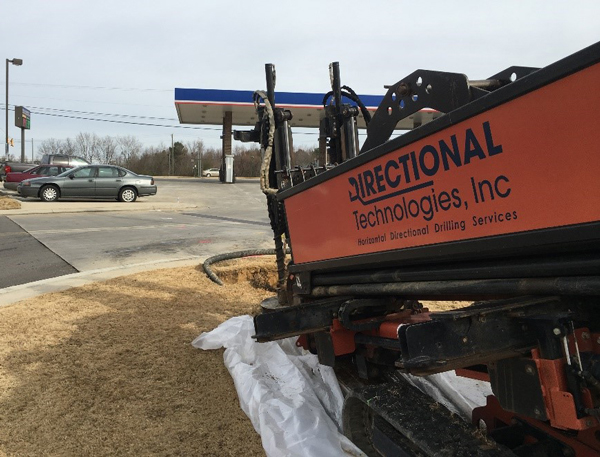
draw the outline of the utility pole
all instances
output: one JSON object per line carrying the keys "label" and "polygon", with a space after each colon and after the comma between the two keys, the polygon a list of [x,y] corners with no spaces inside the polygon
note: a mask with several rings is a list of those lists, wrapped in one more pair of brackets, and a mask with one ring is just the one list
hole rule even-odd
{"label": "utility pole", "polygon": [[203,151],[200,151],[199,167],[198,172],[198,176],[201,177],[202,175],[202,165],[203,155]]}
{"label": "utility pole", "polygon": [[174,136],[175,135],[171,134],[172,139],[171,158],[172,169],[172,173],[170,172],[171,176],[175,174],[175,166],[174,161],[175,157],[174,150]]}
{"label": "utility pole", "polygon": [[8,94],[9,92],[9,63],[14,65],[19,66],[23,64],[23,60],[21,59],[14,58],[11,60],[6,58],[6,101],[5,105],[6,109],[6,119],[5,142],[5,158],[8,159],[9,149],[9,141],[8,122],[8,118],[9,106],[8,108],[9,98]]}

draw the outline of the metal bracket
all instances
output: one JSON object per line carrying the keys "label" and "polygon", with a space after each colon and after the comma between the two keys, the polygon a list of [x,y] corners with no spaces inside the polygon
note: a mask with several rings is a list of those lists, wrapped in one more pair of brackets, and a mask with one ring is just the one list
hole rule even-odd
{"label": "metal bracket", "polygon": [[527,67],[510,67],[486,80],[470,81],[464,74],[424,70],[418,70],[389,87],[389,89],[375,113],[367,129],[368,135],[361,149],[362,153],[386,142],[392,134],[398,122],[424,108],[428,108],[445,113],[452,111],[538,69]]}

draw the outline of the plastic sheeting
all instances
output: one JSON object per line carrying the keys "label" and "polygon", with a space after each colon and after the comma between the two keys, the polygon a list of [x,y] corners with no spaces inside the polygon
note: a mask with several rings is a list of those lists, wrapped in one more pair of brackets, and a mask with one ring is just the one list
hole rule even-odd
{"label": "plastic sheeting", "polygon": [[[257,343],[250,337],[255,333],[251,316],[240,316],[228,320],[212,331],[201,335],[192,342],[193,346],[204,350],[225,348],[224,361],[234,381],[242,409],[250,419],[256,431],[260,434],[265,451],[269,457],[280,457],[365,456],[362,452],[340,432],[343,396],[332,368],[319,364],[316,356],[295,345],[296,337],[268,343]],[[491,394],[488,383],[457,377],[452,371],[422,378],[406,375],[407,379],[420,389],[469,422],[473,407],[485,405],[486,396]]]}
{"label": "plastic sheeting", "polygon": [[266,454],[271,457],[365,456],[355,445],[340,433],[343,396],[333,370],[319,364],[316,357],[295,345],[296,337],[275,342],[257,343],[250,337],[255,333],[251,316],[240,316],[228,320],[209,333],[203,333],[192,342],[193,346],[202,349],[217,349],[225,346],[224,361],[234,381],[242,409],[250,419],[256,431],[260,434]]}

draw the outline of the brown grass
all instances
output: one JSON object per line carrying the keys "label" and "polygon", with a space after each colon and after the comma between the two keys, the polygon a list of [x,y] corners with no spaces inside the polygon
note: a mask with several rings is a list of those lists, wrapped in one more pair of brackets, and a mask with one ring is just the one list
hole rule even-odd
{"label": "brown grass", "polygon": [[[222,351],[203,351],[192,348],[190,342],[202,332],[211,330],[229,317],[256,312],[260,301],[273,293],[242,280],[222,287],[211,282],[198,268],[189,267],[143,273],[46,295],[0,309],[0,456],[156,455],[211,456],[264,455],[259,437],[240,408],[232,380],[223,364]],[[254,260],[242,262],[249,275],[255,270],[262,283],[271,281],[263,273],[275,260]],[[231,268],[225,265],[223,279],[229,275]]]}
{"label": "brown grass", "polygon": [[21,202],[12,198],[5,196],[0,196],[0,210],[20,209],[21,207]]}

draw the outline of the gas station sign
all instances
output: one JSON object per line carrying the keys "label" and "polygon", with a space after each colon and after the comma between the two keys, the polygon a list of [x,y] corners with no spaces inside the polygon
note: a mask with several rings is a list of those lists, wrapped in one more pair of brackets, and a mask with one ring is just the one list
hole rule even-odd
{"label": "gas station sign", "polygon": [[30,111],[22,106],[15,106],[15,126],[16,126],[22,129],[30,129]]}

